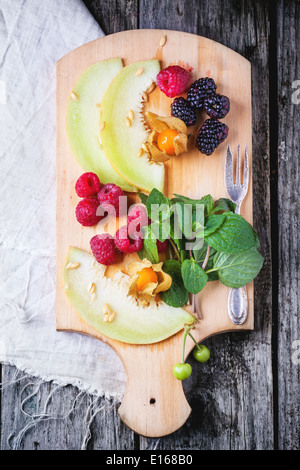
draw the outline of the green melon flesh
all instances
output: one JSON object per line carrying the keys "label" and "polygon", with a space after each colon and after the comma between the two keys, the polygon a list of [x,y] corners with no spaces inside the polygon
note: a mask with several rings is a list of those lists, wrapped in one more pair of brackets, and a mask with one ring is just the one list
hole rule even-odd
{"label": "green melon flesh", "polygon": [[[138,153],[143,143],[147,141],[149,133],[142,112],[142,95],[156,79],[157,74],[160,69],[159,60],[150,60],[133,63],[123,68],[113,80],[106,91],[102,101],[101,112],[101,120],[106,123],[104,130],[101,133],[101,139],[104,150],[109,160],[116,171],[125,179],[133,185],[149,192],[155,187],[163,192],[164,188],[164,167],[163,163],[153,164],[150,165],[145,152],[142,157],[138,157]],[[126,124],[126,118],[131,109],[134,113],[134,118],[130,128]],[[144,67],[143,74],[136,76],[136,71]]]}
{"label": "green melon flesh", "polygon": [[78,102],[70,97],[67,109],[67,133],[71,149],[77,161],[85,171],[90,171],[96,173],[99,177],[102,184],[113,183],[119,186],[125,191],[136,191],[136,189],[126,181],[114,170],[106,156],[99,139],[100,135],[99,127],[100,113],[100,109],[97,105],[101,104],[105,92],[110,83],[123,67],[121,58],[117,58],[96,63],[87,68],[78,79],[72,91],[78,96]]}
{"label": "green melon flesh", "polygon": [[[184,309],[171,307],[162,302],[144,308],[138,305],[133,297],[127,296],[128,287],[128,276],[119,272],[113,280],[105,277],[105,267],[97,262],[92,255],[75,247],[70,247],[63,270],[63,284],[65,292],[79,316],[98,331],[111,338],[124,342],[134,344],[148,344],[158,342],[167,338],[182,329],[185,323],[194,323],[194,318]],[[115,319],[110,323],[103,322],[103,309],[107,302],[116,313]],[[88,287],[92,281],[96,287],[96,298],[92,302]],[[65,269],[69,263],[81,263],[77,269]]]}

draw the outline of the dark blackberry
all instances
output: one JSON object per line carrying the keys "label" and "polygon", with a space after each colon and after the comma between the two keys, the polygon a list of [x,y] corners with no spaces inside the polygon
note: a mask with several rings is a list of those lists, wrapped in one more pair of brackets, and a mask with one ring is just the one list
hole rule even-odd
{"label": "dark blackberry", "polygon": [[215,83],[213,79],[208,77],[204,77],[206,78],[201,78],[192,83],[187,94],[187,99],[191,107],[194,107],[200,109],[203,107],[203,103],[204,99],[210,96],[215,94],[217,88]]}
{"label": "dark blackberry", "polygon": [[178,97],[180,98],[175,98],[175,99],[171,105],[171,115],[182,120],[186,125],[187,126],[192,126],[196,124],[197,117],[194,109],[191,108],[187,100],[182,97]]}
{"label": "dark blackberry", "polygon": [[217,120],[211,119],[207,119],[202,126],[199,131],[197,136],[196,143],[198,150],[202,153],[207,155],[211,155],[215,149],[219,146],[219,144],[225,140],[228,134],[229,129],[227,125]]}
{"label": "dark blackberry", "polygon": [[228,97],[223,95],[217,94],[208,97],[204,100],[203,107],[208,115],[212,118],[217,119],[221,119],[225,117],[229,111],[230,109],[230,101]]}

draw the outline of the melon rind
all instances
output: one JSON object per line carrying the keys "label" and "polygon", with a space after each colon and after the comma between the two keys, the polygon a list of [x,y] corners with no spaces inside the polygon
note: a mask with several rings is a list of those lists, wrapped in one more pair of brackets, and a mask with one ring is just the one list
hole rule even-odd
{"label": "melon rind", "polygon": [[136,188],[130,184],[125,180],[115,171],[107,158],[100,142],[100,132],[99,127],[100,111],[99,104],[101,104],[104,94],[110,83],[123,67],[122,61],[119,57],[92,64],[82,73],[73,87],[72,92],[76,94],[78,100],[74,99],[70,96],[68,103],[66,121],[67,134],[72,153],[84,171],[97,173],[102,184],[113,183],[121,187],[124,191],[135,192]]}
{"label": "melon rind", "polygon": [[[161,301],[157,306],[155,302],[148,307],[138,306],[136,300],[132,297],[127,295],[128,289],[128,275],[118,272],[113,279],[105,277],[105,266],[99,264],[90,253],[74,247],[70,247],[65,263],[63,273],[63,286],[66,294],[80,318],[101,333],[110,338],[123,342],[133,344],[149,344],[161,341],[183,329],[185,323],[192,323],[196,320],[184,308],[173,308]],[[103,322],[103,313],[106,302],[116,313],[115,319],[110,323]],[[91,295],[88,291],[89,283],[94,283],[96,287],[95,292],[96,296],[94,301],[91,300]],[[69,263],[81,263],[76,269],[65,269]]]}
{"label": "melon rind", "polygon": [[[146,125],[143,110],[142,96],[155,80],[160,68],[158,59],[136,62],[124,67],[112,81],[106,91],[102,101],[101,112],[101,121],[106,123],[105,127],[100,134],[103,147],[107,157],[116,171],[125,179],[133,185],[149,193],[154,187],[163,192],[165,171],[163,163],[149,163],[149,159],[145,153],[139,158],[138,153],[143,143],[147,142],[149,134],[149,129]],[[135,114],[130,127],[125,123],[130,110]],[[143,69],[143,73],[136,75],[138,69]]]}

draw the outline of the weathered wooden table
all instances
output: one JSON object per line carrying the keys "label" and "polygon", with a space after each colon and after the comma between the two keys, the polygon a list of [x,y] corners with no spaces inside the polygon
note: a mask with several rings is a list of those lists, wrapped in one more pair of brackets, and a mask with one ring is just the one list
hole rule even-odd
{"label": "weathered wooden table", "polygon": [[[212,353],[211,360],[196,370],[183,386],[193,411],[185,425],[172,435],[158,439],[147,439],[136,435],[121,422],[114,403],[97,414],[92,421],[88,449],[111,449],[115,450],[160,449],[180,450],[193,449],[300,449],[300,358],[299,273],[299,209],[298,204],[299,180],[300,80],[299,46],[300,42],[300,2],[295,0],[240,0],[112,0],[108,2],[99,0],[84,0],[106,34],[136,28],[161,28],[186,31],[211,38],[237,51],[252,62],[253,118],[253,161],[254,225],[260,236],[262,252],[266,259],[263,270],[255,281],[255,330],[251,332],[230,333],[211,338],[206,342]],[[30,418],[19,410],[20,391],[31,378],[27,378],[1,391],[1,449],[9,449],[14,437],[29,424],[19,444],[19,449],[80,449],[86,423],[92,417],[91,400],[87,395],[79,408],[64,419],[42,419],[33,426]],[[69,386],[58,389],[51,399],[51,410],[61,417],[79,391]],[[25,409],[32,414],[56,386],[47,382],[31,400],[29,396]],[[8,380],[15,372],[14,367],[2,366],[2,382]],[[95,405],[101,405],[103,399],[97,399]]]}

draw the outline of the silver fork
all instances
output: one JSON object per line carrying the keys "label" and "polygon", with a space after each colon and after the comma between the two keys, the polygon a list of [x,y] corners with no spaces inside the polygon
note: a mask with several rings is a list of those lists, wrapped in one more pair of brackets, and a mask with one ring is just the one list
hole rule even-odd
{"label": "silver fork", "polygon": [[[245,147],[244,169],[243,176],[243,183],[241,183],[241,169],[240,146],[238,144],[238,149],[236,169],[236,183],[233,182],[233,156],[229,145],[228,144],[225,166],[225,184],[227,192],[230,198],[236,205],[235,213],[240,214],[240,210],[242,202],[246,195],[248,190],[249,176],[248,158],[247,147]],[[234,324],[240,325],[244,323],[247,317],[248,309],[248,303],[246,286],[237,289],[229,288],[228,303],[228,315]]]}

